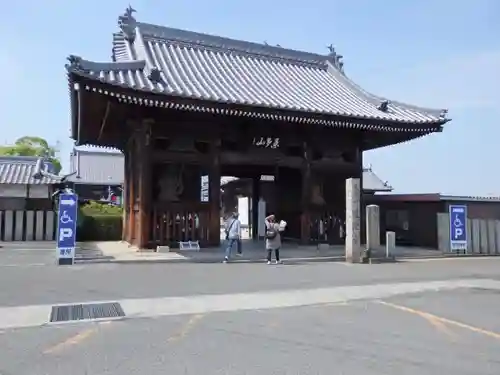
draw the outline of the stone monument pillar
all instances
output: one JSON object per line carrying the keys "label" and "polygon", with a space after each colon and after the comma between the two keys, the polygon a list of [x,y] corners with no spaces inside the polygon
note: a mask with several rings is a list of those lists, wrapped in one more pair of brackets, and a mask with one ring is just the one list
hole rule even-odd
{"label": "stone monument pillar", "polygon": [[375,205],[368,205],[366,208],[366,241],[368,253],[370,254],[369,256],[378,250],[380,246],[380,213],[379,206]]}
{"label": "stone monument pillar", "polygon": [[389,231],[387,232],[386,233],[386,256],[387,258],[391,258],[395,256],[396,241],[396,237],[395,232]]}
{"label": "stone monument pillar", "polygon": [[346,230],[345,253],[346,262],[356,263],[360,262],[361,256],[361,229],[360,206],[360,178],[351,178],[346,180]]}

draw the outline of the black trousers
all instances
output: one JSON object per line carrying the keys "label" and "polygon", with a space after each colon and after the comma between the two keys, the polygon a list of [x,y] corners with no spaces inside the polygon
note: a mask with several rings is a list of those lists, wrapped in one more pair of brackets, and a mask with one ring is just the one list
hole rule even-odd
{"label": "black trousers", "polygon": [[[274,249],[274,250],[276,261],[280,261],[280,248],[276,248],[278,249]],[[267,252],[267,261],[271,261],[272,255],[273,250],[272,249],[268,249]]]}

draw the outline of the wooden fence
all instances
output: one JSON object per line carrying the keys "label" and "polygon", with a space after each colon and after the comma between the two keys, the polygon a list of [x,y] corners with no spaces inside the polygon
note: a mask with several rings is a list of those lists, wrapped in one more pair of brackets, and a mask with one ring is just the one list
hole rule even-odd
{"label": "wooden fence", "polygon": [[[467,226],[468,242],[467,251],[468,253],[490,255],[500,255],[500,220],[472,219],[467,219]],[[450,232],[449,213],[438,213],[438,244],[439,250],[446,252],[450,252]]]}
{"label": "wooden fence", "polygon": [[0,210],[0,241],[51,241],[55,240],[55,213],[51,210]]}

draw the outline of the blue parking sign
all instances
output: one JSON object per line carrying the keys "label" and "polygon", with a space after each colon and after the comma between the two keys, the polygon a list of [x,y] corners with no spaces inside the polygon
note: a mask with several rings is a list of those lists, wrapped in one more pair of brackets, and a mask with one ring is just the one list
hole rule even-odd
{"label": "blue parking sign", "polygon": [[58,222],[57,231],[57,256],[59,264],[73,264],[75,255],[77,219],[78,207],[78,196],[75,194],[61,194],[59,197]]}
{"label": "blue parking sign", "polygon": [[449,208],[450,232],[450,250],[453,251],[462,250],[467,251],[467,206],[463,205],[450,205]]}

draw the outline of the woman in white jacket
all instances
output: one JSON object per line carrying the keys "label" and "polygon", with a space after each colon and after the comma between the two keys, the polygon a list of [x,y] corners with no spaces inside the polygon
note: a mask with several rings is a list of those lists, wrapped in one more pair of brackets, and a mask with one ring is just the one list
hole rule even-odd
{"label": "woman in white jacket", "polygon": [[278,224],[275,219],[275,215],[270,215],[265,218],[266,232],[266,240],[267,260],[267,264],[271,264],[272,252],[274,251],[275,255],[276,263],[277,264],[281,263],[280,256],[281,241],[281,237],[280,232],[284,230],[284,227],[281,226],[279,222]]}

